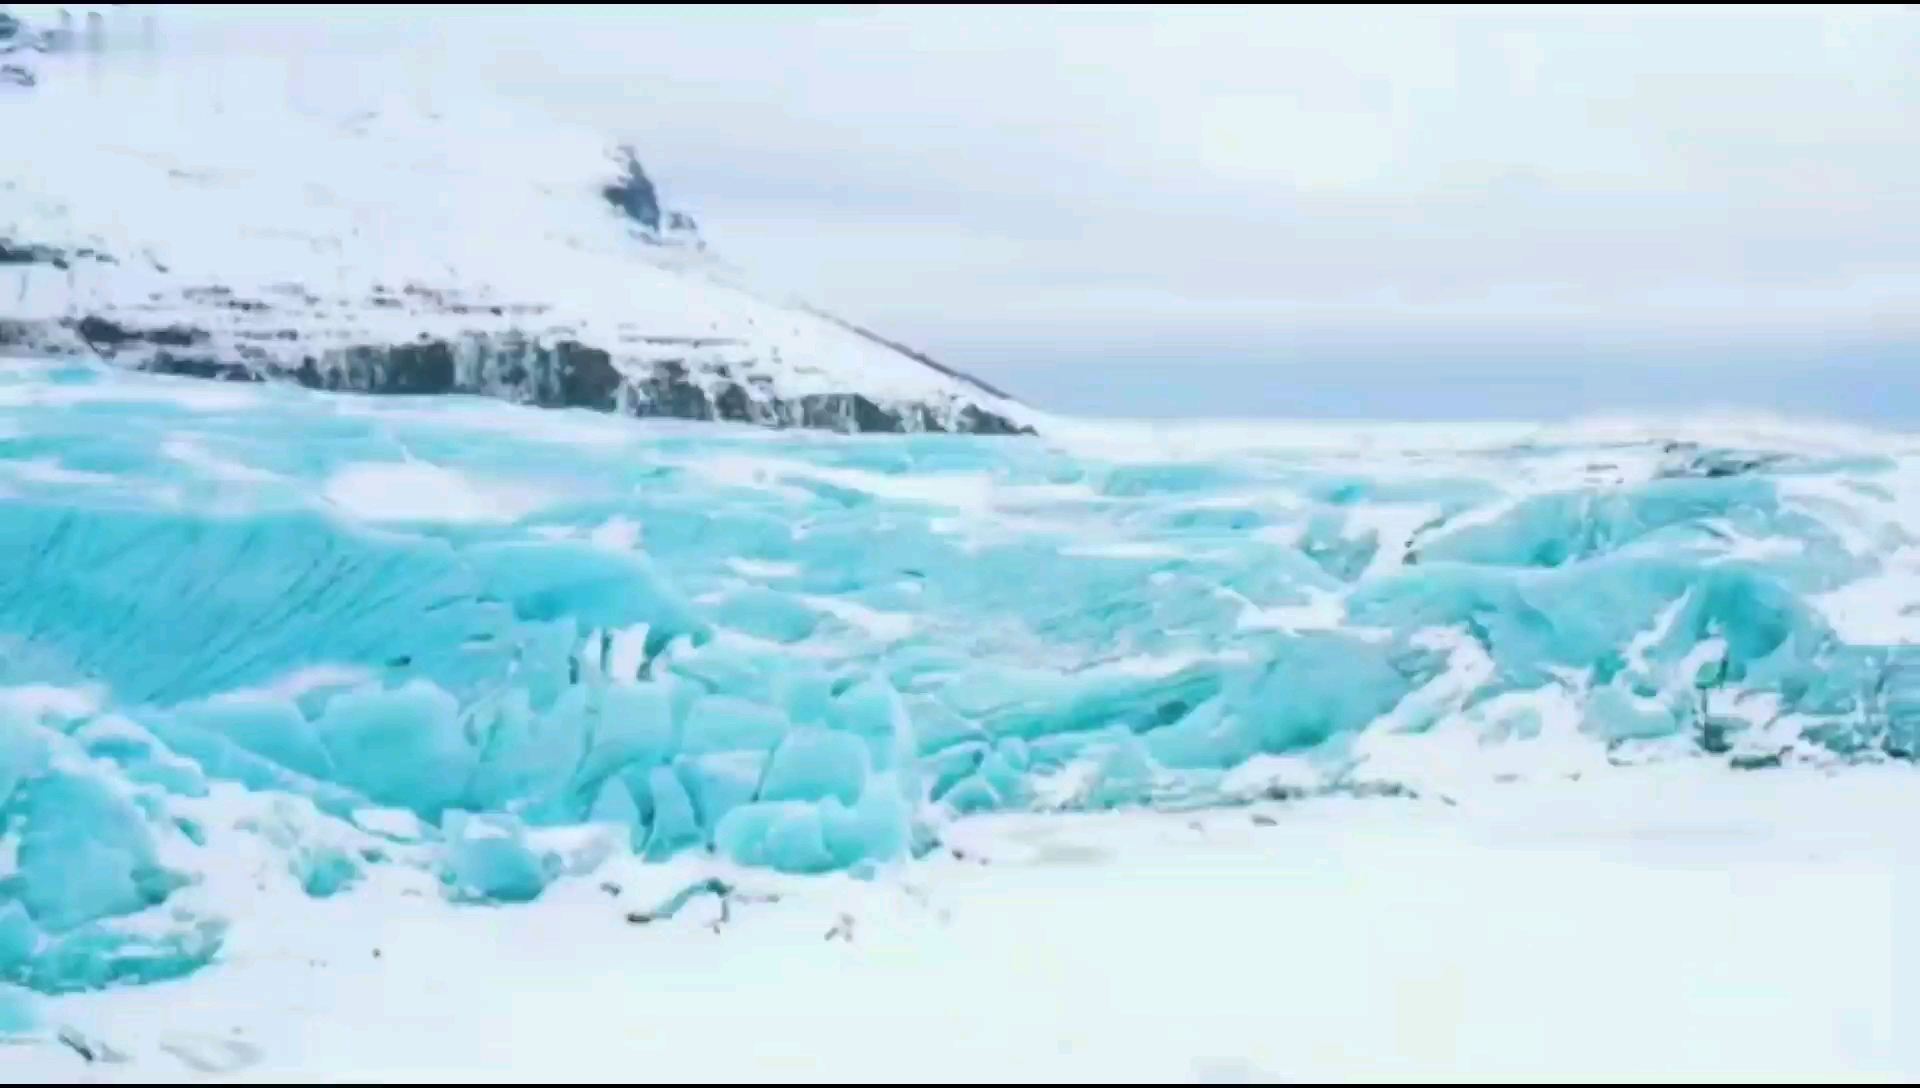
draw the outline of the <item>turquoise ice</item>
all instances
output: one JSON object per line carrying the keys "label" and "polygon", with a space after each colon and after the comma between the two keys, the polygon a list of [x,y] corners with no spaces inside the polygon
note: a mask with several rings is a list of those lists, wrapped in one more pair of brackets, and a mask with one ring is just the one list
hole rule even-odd
{"label": "turquoise ice", "polygon": [[[0,372],[0,821],[0,984],[47,992],[175,977],[219,958],[221,904],[182,893],[238,834],[263,836],[307,895],[352,895],[379,865],[428,866],[449,899],[478,906],[526,902],[581,867],[549,847],[546,830],[594,823],[649,860],[694,853],[793,872],[870,871],[927,849],[947,819],[989,809],[1234,803],[1234,771],[1259,757],[1290,757],[1331,783],[1363,766],[1369,738],[1471,728],[1523,745],[1543,729],[1538,706],[1571,705],[1595,748],[1682,758],[1906,761],[1920,748],[1920,595],[1914,595],[1911,459],[1900,450],[1685,446],[1656,436],[1402,443],[1360,458],[1278,438],[1197,452],[1083,429],[1060,438],[842,437],[637,421],[449,398],[364,399],[9,361]],[[374,808],[408,812],[422,830],[385,851],[333,835]],[[197,819],[226,790],[283,803],[278,824]]]}

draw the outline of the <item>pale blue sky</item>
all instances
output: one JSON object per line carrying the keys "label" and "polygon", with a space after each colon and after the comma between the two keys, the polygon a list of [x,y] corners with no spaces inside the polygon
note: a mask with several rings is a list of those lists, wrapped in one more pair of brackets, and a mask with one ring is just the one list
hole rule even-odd
{"label": "pale blue sky", "polygon": [[[1909,8],[1588,9],[946,8],[577,8],[252,12],[245,23],[286,40],[360,48],[427,49],[469,60],[505,90],[635,142],[672,202],[693,210],[717,248],[764,278],[1048,403],[1116,412],[1164,409],[1154,379],[1204,364],[1219,395],[1177,398],[1184,412],[1287,411],[1289,387],[1380,414],[1475,414],[1453,387],[1479,382],[1500,414],[1558,414],[1726,388],[1729,400],[1803,409],[1829,373],[1877,383],[1919,417],[1920,277],[1920,12]],[[1859,397],[1834,395],[1835,413],[1860,415]],[[1764,367],[1783,375],[1774,384],[1736,378]],[[1100,373],[1118,367],[1143,376],[1131,385]]]}

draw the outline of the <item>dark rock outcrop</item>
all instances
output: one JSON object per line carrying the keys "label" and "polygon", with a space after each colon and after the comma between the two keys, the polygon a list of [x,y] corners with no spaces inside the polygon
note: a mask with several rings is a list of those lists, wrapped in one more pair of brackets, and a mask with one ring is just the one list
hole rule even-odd
{"label": "dark rock outcrop", "polygon": [[623,377],[613,365],[607,352],[571,341],[562,341],[555,345],[555,366],[558,372],[562,399],[568,405],[610,411],[617,407],[617,396]]}
{"label": "dark rock outcrop", "polygon": [[1022,426],[1012,423],[1003,416],[984,411],[973,405],[969,405],[960,410],[961,431],[985,435],[1030,435],[1035,433],[1031,427]]}
{"label": "dark rock outcrop", "polygon": [[205,357],[185,357],[159,351],[143,369],[156,373],[209,380],[241,382],[259,382],[264,380],[253,368],[241,363],[225,362]]}
{"label": "dark rock outcrop", "polygon": [[1791,461],[1787,453],[1748,451],[1720,448],[1703,448],[1692,442],[1669,441],[1663,445],[1662,452],[1667,458],[1657,474],[1664,478],[1696,478],[1715,479],[1761,473]]}
{"label": "dark rock outcrop", "polygon": [[[580,408],[639,417],[744,423],[768,427],[818,429],[849,433],[968,433],[986,435],[1033,434],[1032,429],[973,404],[962,405],[944,417],[925,404],[886,404],[860,393],[807,394],[785,399],[770,394],[763,376],[740,382],[718,367],[698,372],[680,358],[619,361],[606,350],[569,338],[548,343],[519,333],[469,334],[453,339],[426,337],[402,344],[360,344],[303,355],[297,366],[282,365],[255,344],[298,340],[294,330],[260,330],[228,351],[206,330],[178,325],[135,326],[98,315],[89,315],[69,325],[73,334],[91,353],[150,372],[222,381],[286,380],[317,390],[387,395],[471,394],[547,408]],[[32,324],[0,324],[0,343],[34,343]]]}
{"label": "dark rock outcrop", "polygon": [[65,253],[54,247],[21,242],[0,238],[0,266],[15,265],[46,264],[63,270],[70,266]]}
{"label": "dark rock outcrop", "polygon": [[641,241],[660,246],[683,246],[704,250],[694,218],[685,212],[664,207],[655,185],[647,174],[630,146],[622,145],[613,151],[618,174],[599,190],[601,198],[639,229],[629,232]]}
{"label": "dark rock outcrop", "polygon": [[209,337],[198,329],[174,325],[147,328],[130,327],[97,315],[89,315],[75,323],[74,330],[81,340],[98,353],[109,356],[127,345],[149,345],[165,348],[184,348],[207,342]]}
{"label": "dark rock outcrop", "polygon": [[658,231],[661,226],[661,211],[655,186],[645,173],[631,148],[621,147],[618,152],[621,169],[620,178],[602,189],[601,194],[606,201],[649,231]]}

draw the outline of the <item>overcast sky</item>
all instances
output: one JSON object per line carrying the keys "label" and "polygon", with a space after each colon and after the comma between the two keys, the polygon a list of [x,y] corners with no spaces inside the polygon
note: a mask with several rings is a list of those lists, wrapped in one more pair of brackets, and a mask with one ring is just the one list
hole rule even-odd
{"label": "overcast sky", "polygon": [[[1920,9],[1409,9],[469,8],[454,17],[421,9],[315,15],[349,38],[356,19],[421,47],[468,56],[503,88],[634,142],[671,203],[693,210],[716,249],[769,280],[1042,399],[1109,411],[1156,406],[1105,403],[1087,367],[1151,375],[1197,366],[1244,383],[1222,403],[1184,405],[1179,411],[1287,410],[1277,389],[1322,385],[1361,411],[1397,396],[1425,403],[1479,381],[1491,414],[1555,412],[1620,395],[1680,397],[1685,381],[1720,390],[1724,376],[1787,366],[1817,390],[1830,366],[1903,387],[1919,383],[1920,263]],[[1646,382],[1688,367],[1664,393]],[[1518,407],[1498,407],[1503,381]]]}

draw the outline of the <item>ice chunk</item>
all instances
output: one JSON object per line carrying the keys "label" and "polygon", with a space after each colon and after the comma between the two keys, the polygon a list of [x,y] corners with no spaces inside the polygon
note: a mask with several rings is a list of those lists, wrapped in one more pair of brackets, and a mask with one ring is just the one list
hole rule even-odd
{"label": "ice chunk", "polygon": [[913,759],[916,752],[913,724],[899,693],[881,679],[869,679],[853,686],[838,696],[831,704],[829,718],[839,728],[866,741],[873,768],[877,770],[888,770]]}
{"label": "ice chunk", "polygon": [[650,860],[661,860],[689,847],[705,841],[693,803],[681,781],[670,767],[653,767],[648,776],[649,794],[653,816],[646,845],[646,857]]}
{"label": "ice chunk", "polygon": [[976,741],[948,747],[921,760],[921,768],[930,779],[929,788],[931,796],[937,799],[942,798],[959,783],[973,775],[989,748],[984,742]]}
{"label": "ice chunk", "polygon": [[716,833],[716,846],[722,854],[743,865],[763,866],[794,873],[817,873],[832,870],[837,862],[826,844],[820,811],[815,805],[799,802],[763,802],[735,809],[723,819]]}
{"label": "ice chunk", "polygon": [[857,736],[818,728],[801,728],[789,733],[770,758],[758,796],[761,801],[815,801],[831,796],[851,805],[858,801],[871,766],[867,745]]}
{"label": "ice chunk", "polygon": [[982,758],[977,773],[982,780],[992,786],[996,796],[1008,803],[1015,803],[1024,799],[1026,788],[1026,776],[1001,752],[996,750],[985,753]]}
{"label": "ice chunk", "polygon": [[982,740],[986,735],[985,730],[976,722],[968,720],[934,697],[921,695],[907,697],[904,701],[906,713],[911,722],[918,751],[922,755],[940,752],[963,742]]}
{"label": "ice chunk", "polygon": [[335,697],[316,728],[342,782],[378,802],[409,808],[430,820],[463,798],[477,762],[475,751],[459,721],[459,706],[450,694],[424,681],[415,681],[395,690],[361,690]]}
{"label": "ice chunk", "polygon": [[123,931],[107,923],[92,923],[55,938],[34,960],[24,980],[29,988],[52,994],[71,993],[114,985],[157,982],[183,977],[203,968],[217,956],[223,945],[225,926],[218,920],[204,919],[159,934]]}
{"label": "ice chunk", "polygon": [[1423,548],[1424,558],[1550,567],[1620,549],[1650,536],[1679,529],[1698,531],[1707,526],[1723,526],[1763,532],[1777,515],[1777,500],[1769,481],[1748,477],[1717,479],[1667,479],[1650,481],[1619,493],[1566,492],[1540,496],[1518,504],[1503,517],[1442,535]]}
{"label": "ice chunk", "polygon": [[323,845],[301,850],[295,854],[293,870],[305,893],[318,899],[328,897],[347,889],[361,877],[359,865],[340,847]]}
{"label": "ice chunk", "polygon": [[1101,483],[1102,493],[1112,496],[1133,497],[1201,492],[1227,487],[1244,478],[1241,472],[1226,465],[1201,462],[1163,462],[1165,463],[1120,465],[1107,470]]}
{"label": "ice chunk", "polygon": [[1920,758],[1920,654],[1909,651],[1892,658],[1885,668],[1881,689],[1887,730],[1885,747],[1889,754],[1908,759]]}
{"label": "ice chunk", "polygon": [[772,701],[777,669],[762,647],[752,647],[737,640],[716,638],[704,645],[692,647],[680,642],[663,660],[661,669],[690,682],[676,686],[674,692],[676,719],[684,721],[695,699],[706,693],[721,693],[741,699]]}
{"label": "ice chunk", "polygon": [[1026,740],[1017,736],[1001,737],[994,747],[996,752],[1007,765],[1014,770],[1024,774],[1030,769],[1031,763],[1030,747]]}
{"label": "ice chunk", "polygon": [[826,723],[833,711],[833,690],[831,677],[800,665],[786,670],[778,677],[775,686],[777,704],[783,707],[789,720],[796,725],[812,725]]}
{"label": "ice chunk", "polygon": [[976,669],[959,678],[943,694],[952,709],[982,721],[991,733],[1032,739],[1122,725],[1143,730],[1172,723],[1193,706],[1217,693],[1223,680],[1220,671],[1202,664],[1162,672],[1115,668],[1088,670],[1069,677],[1030,670]]}
{"label": "ice chunk", "polygon": [[333,762],[311,725],[292,701],[264,696],[237,695],[210,699],[175,709],[181,723],[226,738],[241,749],[308,777],[326,781],[334,776]]}
{"label": "ice chunk", "polygon": [[691,801],[700,826],[711,835],[727,812],[752,800],[758,790],[767,762],[766,753],[751,751],[730,751],[696,756],[682,756],[674,761],[673,768]]}
{"label": "ice chunk", "polygon": [[1657,699],[1638,697],[1617,687],[1610,686],[1593,691],[1587,704],[1586,728],[1611,741],[1655,739],[1672,735],[1682,730],[1683,723],[1671,706]]}
{"label": "ice chunk", "polygon": [[465,799],[482,810],[518,809],[545,822],[563,822],[569,817],[577,819],[579,812],[566,810],[562,799],[585,755],[589,735],[603,708],[594,705],[599,692],[585,685],[570,686],[543,713],[535,713],[520,692],[497,705]]}
{"label": "ice chunk", "polygon": [[1367,529],[1349,531],[1346,515],[1333,511],[1322,511],[1314,514],[1307,522],[1298,541],[1299,550],[1328,574],[1341,581],[1350,582],[1359,578],[1373,560],[1380,547],[1377,532]]}
{"label": "ice chunk", "polygon": [[664,682],[649,683],[611,686],[602,693],[600,713],[589,748],[581,762],[577,779],[582,785],[597,782],[616,771],[631,764],[646,767],[664,762],[676,748],[671,684]]}
{"label": "ice chunk", "polygon": [[820,804],[824,840],[836,863],[844,868],[863,861],[886,862],[905,856],[911,837],[911,811],[900,785],[891,775],[881,774],[870,779],[858,803],[849,808],[830,798]]}
{"label": "ice chunk", "polygon": [[40,1025],[40,1011],[37,997],[30,992],[16,986],[0,982],[0,1038],[29,1033]]}
{"label": "ice chunk", "polygon": [[639,848],[644,842],[644,825],[642,813],[624,781],[617,777],[607,779],[602,785],[594,800],[588,815],[590,821],[619,828],[623,831],[629,849]]}
{"label": "ice chunk", "polygon": [[1132,730],[1121,723],[1104,728],[1031,738],[1027,744],[1029,766],[1037,771],[1058,769],[1088,754],[1103,751],[1110,745],[1131,734]]}
{"label": "ice chunk", "polygon": [[57,933],[93,920],[136,912],[163,901],[182,881],[159,865],[143,812],[103,781],[80,773],[55,771],[22,784],[8,808],[11,818],[19,822],[18,870],[0,888],[10,888],[37,924]]}
{"label": "ice chunk", "polygon": [[456,810],[447,811],[442,826],[446,841],[446,877],[452,894],[459,899],[483,902],[527,902],[540,896],[558,864],[542,856],[530,846],[524,827],[512,816],[478,815]]}
{"label": "ice chunk", "polygon": [[983,775],[972,774],[959,781],[941,795],[941,800],[957,814],[962,815],[996,810],[1004,806],[1005,801]]}
{"label": "ice chunk", "polygon": [[51,759],[51,742],[54,734],[9,708],[0,705],[0,805],[4,805],[20,783],[44,772]]}
{"label": "ice chunk", "polygon": [[1137,738],[1129,736],[1120,739],[1110,746],[1099,758],[1092,787],[1085,796],[1086,804],[1096,808],[1110,808],[1138,802],[1146,799],[1158,773],[1145,745]]}
{"label": "ice chunk", "polygon": [[1250,687],[1242,711],[1263,753],[1278,754],[1313,746],[1341,734],[1356,732],[1393,707],[1412,688],[1407,678],[1395,669],[1383,647],[1348,636],[1315,632],[1287,638],[1271,644],[1272,664]]}
{"label": "ice chunk", "polygon": [[741,698],[721,695],[706,697],[695,703],[687,715],[682,750],[689,755],[748,750],[764,753],[776,746],[789,729],[786,717],[773,708]]}
{"label": "ice chunk", "polygon": [[747,587],[730,592],[711,610],[714,622],[779,643],[796,643],[811,635],[820,622],[820,614],[792,595],[760,587]]}
{"label": "ice chunk", "polygon": [[308,797],[323,810],[344,818],[365,803],[365,798],[334,783],[312,780],[244,750],[229,740],[185,724],[174,717],[154,719],[153,729],[174,751],[193,760],[210,777],[239,783],[250,789],[283,792]]}
{"label": "ice chunk", "polygon": [[647,557],[637,553],[612,551],[584,542],[558,541],[538,544],[507,543],[471,548],[467,553],[486,585],[509,603],[518,617],[536,621],[567,620],[584,628],[611,630],[646,622],[653,638],[663,642],[679,635],[702,631],[705,627],[688,604],[657,571]]}
{"label": "ice chunk", "polygon": [[762,801],[733,810],[722,820],[715,837],[719,851],[740,864],[766,866],[792,873],[818,873],[873,862],[885,862],[904,856],[910,839],[909,812],[896,784],[884,775],[873,780],[856,804],[849,806],[832,797],[818,803]]}
{"label": "ice chunk", "polygon": [[0,903],[0,978],[16,977],[34,957],[42,944],[42,934],[19,901]]}
{"label": "ice chunk", "polygon": [[1261,752],[1259,739],[1245,718],[1229,710],[1226,700],[1217,697],[1195,707],[1174,724],[1147,734],[1145,740],[1150,755],[1158,764],[1173,769],[1226,768],[1237,766]]}
{"label": "ice chunk", "polygon": [[130,781],[155,786],[174,794],[190,797],[206,796],[207,782],[198,766],[171,753],[148,731],[127,718],[108,716],[91,720],[74,732],[73,737],[89,755],[116,763]]}

